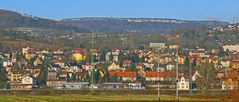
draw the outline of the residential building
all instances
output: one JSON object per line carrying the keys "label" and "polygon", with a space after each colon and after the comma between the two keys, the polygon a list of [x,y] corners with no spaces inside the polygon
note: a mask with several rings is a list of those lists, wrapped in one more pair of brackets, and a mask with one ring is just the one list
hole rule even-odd
{"label": "residential building", "polygon": [[183,77],[182,76],[178,83],[178,90],[189,90],[189,81],[188,81]]}
{"label": "residential building", "polygon": [[222,78],[222,90],[237,90],[238,88],[238,80],[234,78],[227,77],[223,77],[225,78]]}

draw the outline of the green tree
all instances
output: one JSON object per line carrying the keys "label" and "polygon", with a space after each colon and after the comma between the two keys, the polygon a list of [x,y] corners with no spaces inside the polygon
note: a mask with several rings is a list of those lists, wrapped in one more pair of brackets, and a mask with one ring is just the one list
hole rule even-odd
{"label": "green tree", "polygon": [[192,63],[192,68],[195,68],[197,65],[197,60],[195,58]]}
{"label": "green tree", "polygon": [[[78,80],[80,79],[76,79],[76,77],[75,73],[69,73],[67,75],[67,80],[68,82],[72,82]],[[71,74],[71,76],[69,75]]]}
{"label": "green tree", "polygon": [[94,79],[96,80],[94,80],[97,84],[99,82],[101,78],[100,71],[98,69],[95,73],[94,71]]}
{"label": "green tree", "polygon": [[92,55],[91,54],[92,62],[97,62],[97,60],[96,55]]}
{"label": "green tree", "polygon": [[137,81],[141,83],[142,86],[145,86],[146,82],[146,81],[145,77],[137,75],[136,78]]}
{"label": "green tree", "polygon": [[102,79],[104,83],[105,82],[108,82],[109,80],[109,73],[106,69],[106,71],[104,71],[104,75]]}
{"label": "green tree", "polygon": [[86,48],[84,44],[81,43],[80,46],[80,48]]}
{"label": "green tree", "polygon": [[105,61],[106,60],[105,56],[106,58],[106,50],[104,48],[100,48],[100,59],[101,61]]}
{"label": "green tree", "polygon": [[45,66],[41,68],[39,75],[37,78],[39,82],[40,87],[41,86],[44,86],[46,84],[47,74],[47,66]]}
{"label": "green tree", "polygon": [[198,88],[203,90],[203,94],[204,96],[207,92],[207,89],[213,88],[211,89],[215,88],[216,84],[216,82],[215,75],[216,77],[214,65],[211,62],[210,64],[207,60],[207,63],[202,63],[196,67],[197,69],[197,70],[201,76],[201,77],[196,79],[196,83],[198,87]]}
{"label": "green tree", "polygon": [[86,73],[83,79],[84,82],[90,82],[90,77],[88,73]]}
{"label": "green tree", "polygon": [[129,56],[130,60],[134,63],[138,63],[139,61],[139,57],[136,53],[132,52],[129,54]]}
{"label": "green tree", "polygon": [[0,66],[0,82],[6,82],[7,80],[6,72],[5,68],[1,68]]}
{"label": "green tree", "polygon": [[123,53],[121,52],[120,51],[119,56],[118,60],[119,58],[120,67],[123,67],[123,62],[125,59],[125,57]]}
{"label": "green tree", "polygon": [[118,82],[118,77],[115,73],[113,76],[109,78],[110,80],[110,82]]}
{"label": "green tree", "polygon": [[220,58],[221,57],[225,56],[225,53],[223,47],[220,47],[219,50],[218,54]]}
{"label": "green tree", "polygon": [[139,45],[139,50],[144,50],[144,45],[142,44]]}
{"label": "green tree", "polygon": [[130,65],[130,70],[128,71],[137,71],[137,70],[135,65],[132,61]]}
{"label": "green tree", "polygon": [[3,42],[2,44],[0,41],[0,50],[1,52],[4,48]]}
{"label": "green tree", "polygon": [[187,76],[189,76],[189,72],[190,64],[189,57],[187,55],[184,62],[184,74]]}
{"label": "green tree", "polygon": [[92,60],[91,54],[87,54],[86,57],[85,62],[90,63]]}
{"label": "green tree", "polygon": [[113,55],[114,54],[110,53],[109,60],[112,61],[113,61]]}

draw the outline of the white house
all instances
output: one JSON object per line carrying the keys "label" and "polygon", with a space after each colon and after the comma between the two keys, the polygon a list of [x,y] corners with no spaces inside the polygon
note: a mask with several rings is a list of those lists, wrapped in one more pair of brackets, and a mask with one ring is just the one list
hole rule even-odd
{"label": "white house", "polygon": [[32,89],[33,83],[33,78],[27,75],[26,75],[22,77],[22,82],[20,83],[10,83],[10,89],[15,90],[21,90]]}
{"label": "white house", "polygon": [[172,71],[175,67],[175,65],[173,64],[167,64],[166,67],[167,72],[168,71]]}
{"label": "white house", "polygon": [[13,62],[11,61],[4,61],[3,63],[3,67],[13,66]]}
{"label": "white house", "polygon": [[120,69],[119,65],[115,64],[115,62],[113,62],[108,68],[109,71],[120,70]]}
{"label": "white house", "polygon": [[197,77],[201,77],[201,76],[198,72],[197,70],[193,75],[192,77],[192,81],[196,81]]}
{"label": "white house", "polygon": [[47,87],[58,89],[60,89],[64,88],[64,85],[68,82],[65,80],[51,79],[49,80],[47,80],[46,83]]}
{"label": "white house", "polygon": [[28,76],[23,76],[22,80],[22,84],[33,84],[33,78],[27,75]]}
{"label": "white house", "polygon": [[29,47],[25,47],[27,48],[22,48],[22,54],[28,53],[26,52],[31,48]]}
{"label": "white house", "polygon": [[118,61],[119,50],[117,50],[112,52],[107,52],[106,55],[106,61],[110,61],[111,59],[110,58],[111,55],[113,58],[112,60],[114,61]]}
{"label": "white house", "polygon": [[106,61],[110,61],[110,57],[112,53],[111,52],[107,52],[106,55]]}
{"label": "white house", "polygon": [[94,65],[90,65],[88,62],[86,65],[82,65],[82,68],[87,71],[90,70],[94,69],[95,68]]}
{"label": "white house", "polygon": [[189,82],[184,79],[186,78],[182,77],[181,78],[178,83],[178,90],[189,90]]}
{"label": "white house", "polygon": [[64,87],[67,89],[84,89],[89,87],[89,82],[68,82],[64,84]]}
{"label": "white house", "polygon": [[223,45],[223,50],[226,51],[226,50],[233,51],[239,51],[239,45],[225,45],[224,47]]}
{"label": "white house", "polygon": [[228,60],[222,60],[221,63],[223,67],[227,67],[227,69],[230,65],[230,61]]}

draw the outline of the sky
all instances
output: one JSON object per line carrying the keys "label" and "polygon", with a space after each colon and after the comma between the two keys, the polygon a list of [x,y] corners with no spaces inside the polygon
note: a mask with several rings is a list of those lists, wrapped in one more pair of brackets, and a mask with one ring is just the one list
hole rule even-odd
{"label": "sky", "polygon": [[46,18],[58,20],[66,18],[91,17],[104,17],[125,18],[171,18],[189,20],[217,20],[221,21],[234,22],[239,21],[239,0],[0,0],[0,9],[4,9],[14,11],[21,13],[32,14],[30,15]]}

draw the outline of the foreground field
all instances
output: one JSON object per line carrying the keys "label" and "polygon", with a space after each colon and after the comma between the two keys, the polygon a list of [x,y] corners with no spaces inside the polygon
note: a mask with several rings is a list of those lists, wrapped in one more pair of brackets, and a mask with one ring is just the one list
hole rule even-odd
{"label": "foreground field", "polygon": [[[68,95],[52,96],[48,96],[24,95],[10,95],[6,96],[0,96],[0,102],[72,102],[89,101],[157,101],[157,95],[93,95],[95,96],[89,95]],[[198,101],[213,102],[222,101],[219,99],[208,99],[196,98],[180,97],[180,101]],[[175,101],[175,96],[163,95],[161,95],[161,99],[162,101],[173,102]]]}

